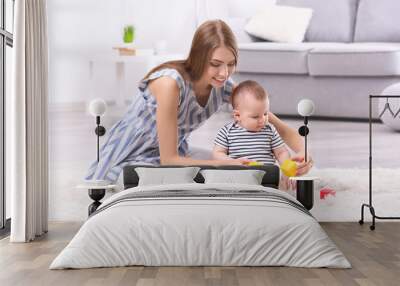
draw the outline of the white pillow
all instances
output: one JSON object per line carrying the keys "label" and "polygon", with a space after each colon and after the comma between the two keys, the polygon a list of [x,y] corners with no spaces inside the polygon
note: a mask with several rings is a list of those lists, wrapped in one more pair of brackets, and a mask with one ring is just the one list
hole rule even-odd
{"label": "white pillow", "polygon": [[303,41],[306,31],[312,16],[312,9],[308,8],[299,8],[286,6],[268,5],[266,8],[261,10],[249,20],[245,27],[245,31],[254,36],[267,40],[276,42],[299,43]]}
{"label": "white pillow", "polygon": [[205,178],[205,184],[210,183],[229,183],[240,184],[257,185],[261,185],[264,176],[266,172],[262,170],[218,170],[209,169],[200,171],[201,175]]}
{"label": "white pillow", "polygon": [[194,179],[200,169],[199,167],[189,167],[167,168],[153,168],[139,167],[134,169],[138,175],[139,179],[138,186],[159,185],[172,184],[176,184],[195,183]]}

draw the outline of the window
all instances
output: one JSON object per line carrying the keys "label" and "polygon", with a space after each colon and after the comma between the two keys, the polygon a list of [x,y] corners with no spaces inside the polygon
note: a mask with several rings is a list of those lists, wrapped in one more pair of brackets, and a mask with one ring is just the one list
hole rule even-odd
{"label": "window", "polygon": [[5,125],[5,98],[11,91],[11,76],[13,63],[12,62],[13,32],[14,10],[14,0],[0,0],[0,64],[1,62],[0,71],[0,237],[6,232],[9,232],[10,218],[10,202],[10,194],[6,192],[5,183]]}

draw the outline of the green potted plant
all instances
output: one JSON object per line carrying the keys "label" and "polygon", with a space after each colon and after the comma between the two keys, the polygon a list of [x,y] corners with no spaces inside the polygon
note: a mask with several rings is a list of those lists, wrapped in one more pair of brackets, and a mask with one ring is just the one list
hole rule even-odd
{"label": "green potted plant", "polygon": [[123,38],[123,42],[128,44],[133,42],[134,41],[135,31],[135,27],[132,25],[127,25],[124,27]]}

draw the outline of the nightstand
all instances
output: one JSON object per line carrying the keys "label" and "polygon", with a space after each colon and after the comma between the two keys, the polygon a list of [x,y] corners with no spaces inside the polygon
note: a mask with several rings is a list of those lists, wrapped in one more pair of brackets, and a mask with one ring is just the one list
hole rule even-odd
{"label": "nightstand", "polygon": [[317,177],[304,176],[302,177],[290,177],[289,180],[296,181],[296,198],[307,210],[311,210],[313,206],[314,200],[314,181],[318,179]]}
{"label": "nightstand", "polygon": [[87,189],[89,197],[94,201],[93,203],[89,205],[88,210],[88,216],[90,216],[93,212],[97,210],[97,209],[101,204],[100,200],[105,196],[106,190],[110,190],[114,189],[117,185],[102,185],[104,186],[98,185],[83,184],[81,185],[76,186],[76,188],[81,189]]}

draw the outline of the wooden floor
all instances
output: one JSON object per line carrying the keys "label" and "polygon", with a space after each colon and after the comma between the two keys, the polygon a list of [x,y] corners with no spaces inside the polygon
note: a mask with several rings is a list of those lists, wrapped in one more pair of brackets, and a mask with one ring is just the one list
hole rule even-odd
{"label": "wooden floor", "polygon": [[361,226],[356,223],[325,223],[321,224],[328,234],[343,252],[354,268],[348,270],[338,269],[314,269],[279,267],[129,267],[76,270],[48,270],[49,264],[68,242],[80,227],[80,223],[51,223],[49,233],[31,243],[25,244],[10,244],[8,238],[0,240],[0,285],[5,286],[30,285],[66,285],[70,286],[81,285],[166,285],[170,286],[187,285],[291,285],[386,285],[400,285],[400,223],[390,222],[379,222],[375,231],[370,231],[367,223]]}

